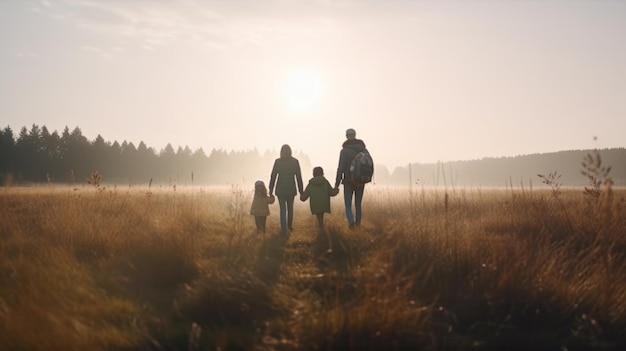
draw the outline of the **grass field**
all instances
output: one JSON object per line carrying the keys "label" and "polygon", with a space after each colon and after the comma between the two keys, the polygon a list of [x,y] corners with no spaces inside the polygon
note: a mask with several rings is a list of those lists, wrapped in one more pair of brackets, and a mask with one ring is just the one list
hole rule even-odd
{"label": "grass field", "polygon": [[56,187],[0,189],[0,350],[503,350],[626,350],[626,191],[603,187],[597,197],[580,189],[558,190],[500,189],[399,190],[370,186],[365,192],[363,225],[354,231],[347,228],[340,196],[333,198],[333,213],[327,217],[325,230],[319,231],[306,203],[296,204],[295,229],[287,241],[278,237],[278,205],[272,205],[266,236],[255,233],[253,218],[248,214],[252,193],[247,187],[176,189],[108,189]]}

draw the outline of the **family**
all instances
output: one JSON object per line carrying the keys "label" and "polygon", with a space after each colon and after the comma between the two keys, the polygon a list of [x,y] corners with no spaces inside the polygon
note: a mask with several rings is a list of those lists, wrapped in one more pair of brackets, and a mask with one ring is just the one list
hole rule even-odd
{"label": "family", "polygon": [[[293,228],[295,195],[300,194],[300,201],[309,200],[312,214],[316,215],[319,227],[324,227],[324,213],[330,213],[330,197],[339,194],[339,184],[343,183],[343,190],[346,216],[350,228],[355,228],[361,224],[362,214],[362,203],[364,191],[364,184],[358,184],[353,180],[351,166],[356,155],[366,150],[365,143],[361,140],[356,138],[356,131],[351,128],[346,130],[346,139],[342,144],[334,187],[330,183],[325,177],[322,167],[314,167],[313,172],[313,177],[304,189],[299,161],[293,157],[291,147],[285,144],[281,148],[279,158],[275,160],[270,176],[269,191],[266,187],[264,181],[255,181],[255,192],[251,207],[250,214],[254,216],[257,232],[266,233],[266,220],[269,215],[269,204],[275,203],[274,190],[278,199],[280,218],[281,235],[288,237]],[[354,214],[352,209],[353,197],[355,209]]]}

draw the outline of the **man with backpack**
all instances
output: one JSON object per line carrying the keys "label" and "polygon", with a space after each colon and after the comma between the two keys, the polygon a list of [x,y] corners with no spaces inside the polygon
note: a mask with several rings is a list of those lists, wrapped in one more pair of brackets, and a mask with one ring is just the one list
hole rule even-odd
{"label": "man with backpack", "polygon": [[[351,128],[346,130],[346,136],[347,140],[343,143],[340,155],[335,184],[335,189],[338,189],[340,182],[344,185],[344,193],[345,213],[351,229],[361,224],[362,214],[362,203],[365,184],[372,180],[373,170],[373,163],[365,144],[362,140],[356,138],[356,131]],[[353,215],[352,206],[352,200],[354,196],[355,216]]]}

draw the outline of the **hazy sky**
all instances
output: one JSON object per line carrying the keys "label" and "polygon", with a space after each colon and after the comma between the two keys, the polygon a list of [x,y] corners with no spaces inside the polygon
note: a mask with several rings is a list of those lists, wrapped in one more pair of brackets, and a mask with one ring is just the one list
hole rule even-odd
{"label": "hazy sky", "polygon": [[248,1],[48,0],[36,1],[0,0],[0,127],[11,126],[17,134],[21,126],[45,125],[52,131],[79,126],[90,141],[100,134],[107,140],[143,142],[159,151],[169,142],[175,147],[236,150],[278,150],[284,142],[309,155],[313,165],[322,165],[332,178],[346,127],[352,127],[366,143],[376,162],[392,168],[414,162],[450,161],[600,147],[624,147],[626,142],[626,1],[340,1]]}

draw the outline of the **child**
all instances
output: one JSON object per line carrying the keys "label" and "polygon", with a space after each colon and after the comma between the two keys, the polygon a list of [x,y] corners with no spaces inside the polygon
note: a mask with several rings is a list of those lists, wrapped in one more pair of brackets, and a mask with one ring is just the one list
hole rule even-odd
{"label": "child", "polygon": [[263,181],[259,180],[255,182],[255,191],[254,196],[251,207],[250,214],[255,216],[255,222],[258,233],[266,233],[266,223],[267,217],[270,213],[269,208],[269,204],[273,204],[276,198],[272,195],[268,197],[268,192],[266,187]]}
{"label": "child", "polygon": [[309,182],[301,196],[301,201],[306,201],[310,196],[310,206],[311,212],[317,216],[318,223],[319,227],[323,227],[323,218],[325,213],[330,213],[330,197],[338,194],[339,190],[338,188],[333,188],[325,177],[322,167],[315,167],[313,170],[313,178],[309,180]]}

